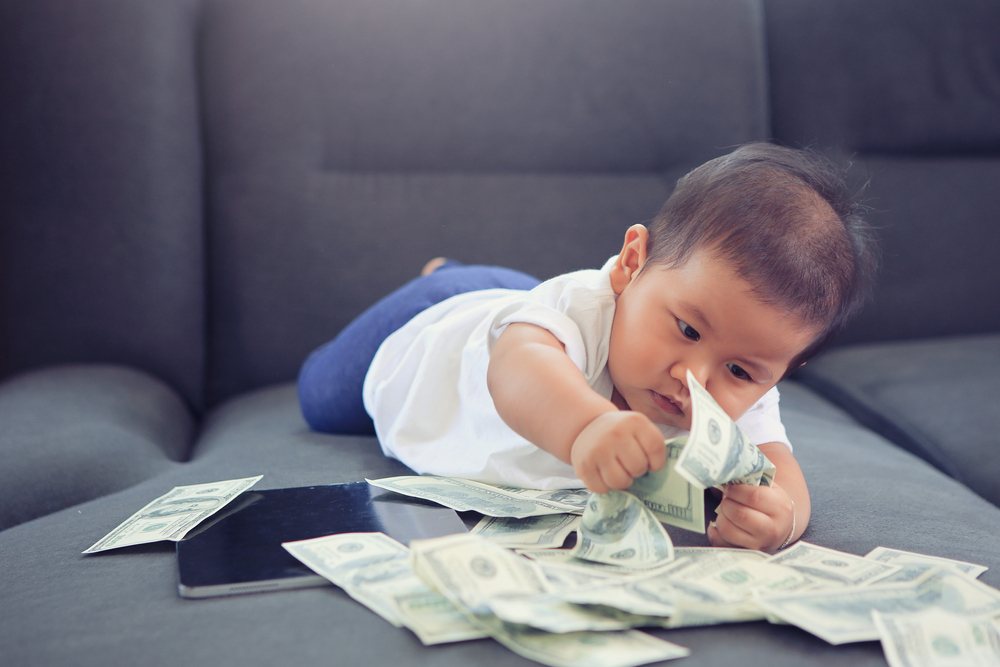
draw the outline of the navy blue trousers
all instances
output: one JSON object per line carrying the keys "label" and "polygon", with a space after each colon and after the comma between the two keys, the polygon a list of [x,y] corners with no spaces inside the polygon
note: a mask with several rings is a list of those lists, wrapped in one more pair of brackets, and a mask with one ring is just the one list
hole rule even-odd
{"label": "navy blue trousers", "polygon": [[335,338],[316,349],[304,362],[298,378],[298,393],[302,413],[310,428],[316,431],[345,434],[374,434],[374,426],[363,405],[362,390],[365,377],[377,349],[386,338],[426,308],[453,296],[472,291],[497,288],[529,290],[541,282],[532,276],[506,268],[487,266],[469,266],[450,260],[429,275],[415,278],[374,304],[345,327]]}

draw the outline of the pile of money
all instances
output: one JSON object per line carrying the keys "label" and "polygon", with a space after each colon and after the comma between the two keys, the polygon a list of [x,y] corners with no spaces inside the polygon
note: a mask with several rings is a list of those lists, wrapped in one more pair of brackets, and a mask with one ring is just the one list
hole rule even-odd
{"label": "pile of money", "polygon": [[[774,555],[752,550],[674,546],[665,525],[705,533],[704,489],[731,484],[771,485],[775,469],[691,376],[693,423],[689,435],[666,441],[667,465],[638,479],[628,490],[593,495],[582,489],[546,491],[497,486],[469,480],[426,476],[406,476],[367,481],[374,486],[483,516],[469,533],[415,541],[408,547],[381,533],[338,534],[282,544],[292,555],[392,625],[411,630],[425,646],[489,638],[528,659],[552,666],[626,667],[684,657],[689,650],[636,628],[667,629],[762,620],[796,626],[832,644],[880,640],[890,667],[1000,665],[1000,592],[977,580],[987,567],[880,546],[862,557],[802,541]],[[179,540],[258,481],[259,477],[177,487],[144,507],[83,553],[163,540]],[[572,534],[576,544],[565,547]]]}
{"label": "pile of money", "polygon": [[[522,656],[550,666],[607,665],[623,667],[684,657],[689,650],[636,628],[664,629],[763,620],[797,626],[833,644],[882,640],[889,665],[1000,665],[1000,592],[976,580],[986,567],[880,547],[862,557],[804,542],[775,555],[740,549],[678,547],[666,564],[645,570],[579,559],[571,549],[534,547],[514,550],[505,545],[518,530],[511,523],[496,542],[485,532],[414,541],[409,548],[380,533],[341,534],[284,544],[295,557],[393,625],[411,629],[425,646],[489,637]],[[539,528],[525,523],[525,533],[537,537]]]}

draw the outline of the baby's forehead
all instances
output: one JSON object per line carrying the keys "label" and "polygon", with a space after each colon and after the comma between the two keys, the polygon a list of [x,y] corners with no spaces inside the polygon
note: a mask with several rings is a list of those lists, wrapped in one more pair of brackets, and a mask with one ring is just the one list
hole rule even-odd
{"label": "baby's forehead", "polygon": [[646,279],[653,283],[653,289],[672,301],[677,308],[700,323],[711,324],[714,320],[725,321],[719,314],[719,308],[742,311],[753,316],[762,328],[806,334],[812,336],[818,335],[828,322],[811,320],[804,311],[773,297],[775,291],[772,285],[755,280],[756,276],[745,276],[740,265],[714,249],[695,251],[682,262],[664,264],[653,267]]}

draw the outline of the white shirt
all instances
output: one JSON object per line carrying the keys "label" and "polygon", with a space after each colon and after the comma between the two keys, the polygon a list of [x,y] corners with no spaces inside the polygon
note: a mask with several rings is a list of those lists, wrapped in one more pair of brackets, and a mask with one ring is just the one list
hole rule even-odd
{"label": "white shirt", "polygon": [[[509,324],[523,322],[546,328],[564,345],[567,354],[596,392],[610,400],[613,387],[606,365],[616,296],[609,283],[613,257],[599,270],[583,270],[557,276],[528,291],[499,289],[475,291],[452,297],[421,312],[383,342],[370,365],[363,387],[364,406],[374,422],[383,453],[401,461],[416,472],[473,479],[489,483],[539,489],[578,488],[583,486],[571,467],[514,432],[499,416],[487,387],[487,371],[491,347]],[[790,446],[779,415],[779,392],[773,387],[736,422],[753,443],[782,442]],[[684,431],[660,425],[666,438]]]}

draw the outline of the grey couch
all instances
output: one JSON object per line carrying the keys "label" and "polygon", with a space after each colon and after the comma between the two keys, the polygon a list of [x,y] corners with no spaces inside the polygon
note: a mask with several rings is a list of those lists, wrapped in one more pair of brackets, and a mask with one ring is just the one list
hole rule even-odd
{"label": "grey couch", "polygon": [[[332,587],[192,601],[178,598],[173,545],[157,544],[87,557],[79,553],[136,509],[176,485],[264,474],[258,489],[333,483],[407,472],[382,456],[374,438],[311,434],[299,414],[294,381],[301,360],[374,300],[411,277],[433,255],[507,265],[542,276],[598,264],[615,250],[627,225],[650,219],[685,170],[744,141],[768,138],[850,159],[884,246],[883,272],[873,303],[828,352],[782,385],[783,413],[815,500],[808,541],[860,554],[882,544],[991,566],[981,579],[1000,587],[1000,306],[1000,225],[1000,5],[977,0],[617,0],[34,0],[0,3],[0,566],[0,661],[5,665],[254,664],[512,665],[526,662],[487,640],[425,649]],[[883,665],[877,643],[832,647],[795,628],[755,623],[662,633],[692,650],[689,665]]]}

